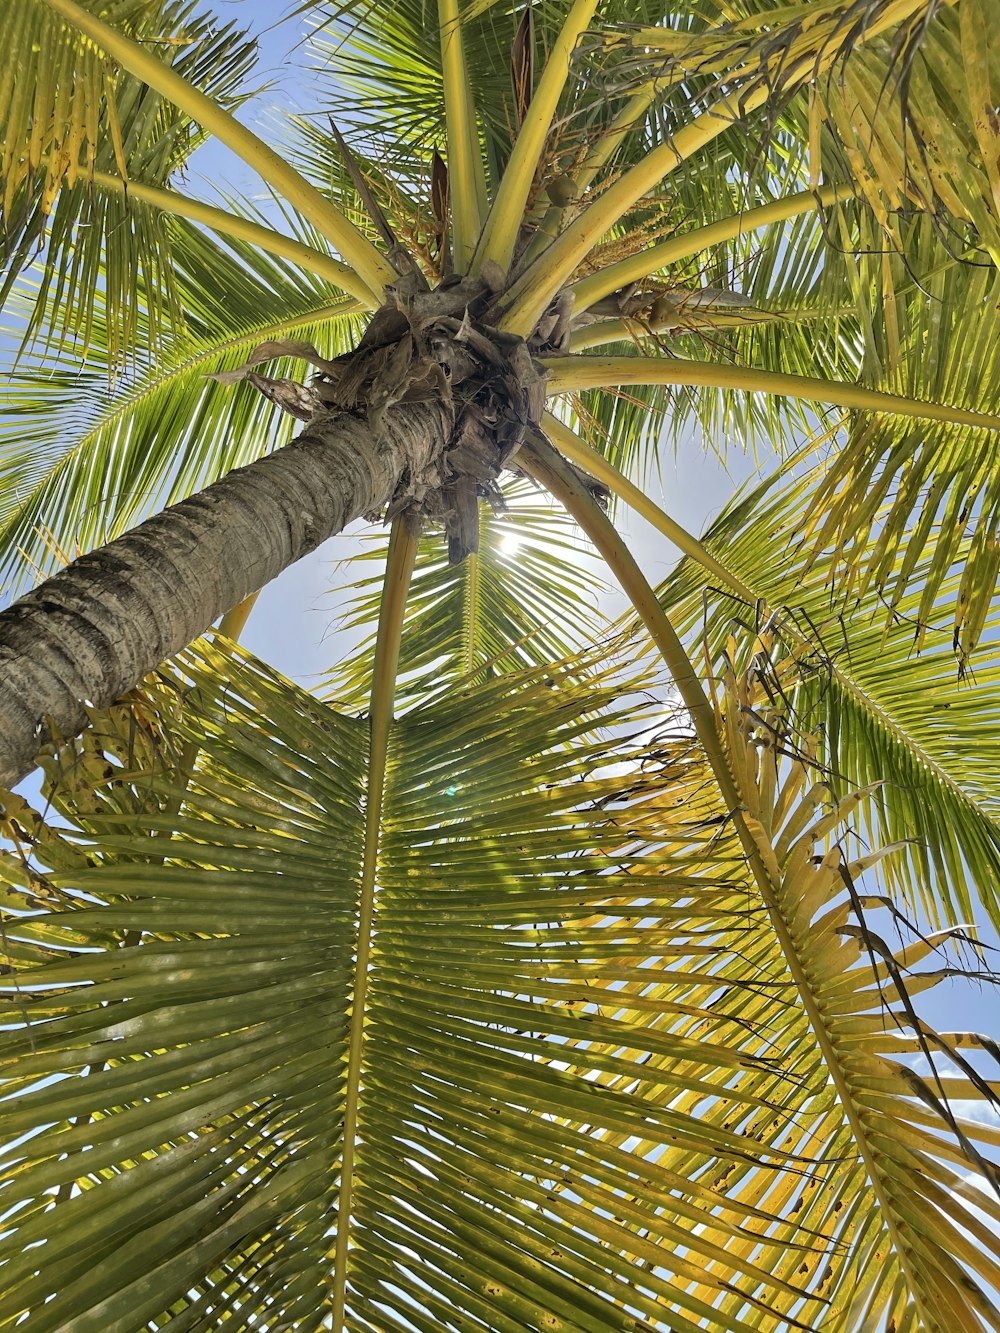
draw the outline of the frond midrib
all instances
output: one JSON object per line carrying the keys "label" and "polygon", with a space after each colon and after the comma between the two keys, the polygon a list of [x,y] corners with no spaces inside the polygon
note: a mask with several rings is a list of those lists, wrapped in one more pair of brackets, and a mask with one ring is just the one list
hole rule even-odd
{"label": "frond midrib", "polygon": [[913,754],[941,785],[945,787],[975,814],[996,830],[1000,843],[1000,822],[995,814],[982,807],[974,798],[948,771],[942,764],[931,755],[917,739],[892,717],[888,710],[846,673],[834,663],[830,665],[830,673],[861,706],[874,717],[881,727],[892,736],[896,743]]}
{"label": "frond midrib", "polygon": [[332,1325],[335,1333],[346,1329],[345,1312],[350,1265],[349,1244],[351,1236],[357,1135],[363,1084],[366,1026],[369,1013],[368,992],[371,981],[370,961],[374,938],[379,866],[384,828],[391,731],[404,614],[420,536],[404,515],[393,521],[377,636],[370,697],[367,788],[364,815],[363,853],[359,881],[356,948],[345,1076],[345,1106],[341,1176],[337,1210],[338,1222],[332,1256]]}

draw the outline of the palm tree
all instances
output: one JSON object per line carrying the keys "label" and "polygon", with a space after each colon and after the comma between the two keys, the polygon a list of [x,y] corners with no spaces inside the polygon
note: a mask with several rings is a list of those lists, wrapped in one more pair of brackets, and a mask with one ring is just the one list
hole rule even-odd
{"label": "palm tree", "polygon": [[[251,92],[254,44],[185,0],[7,0],[0,15],[0,245],[15,341],[3,425],[0,561],[9,588],[36,587],[0,615],[0,781],[42,767],[42,801],[3,796],[4,1094],[2,1326],[36,1329],[702,1329],[981,1330],[1000,1326],[998,1110],[988,1038],[937,1031],[919,996],[945,981],[993,981],[973,919],[1000,925],[998,626],[1000,363],[1000,54],[986,0],[834,0],[786,5],[724,0],[303,4],[315,61],[316,114],[286,124],[281,154],[236,118]],[[352,618],[369,636],[309,695],[236,646],[252,595],[286,566],[362,514],[392,524],[377,576],[358,576]],[[764,472],[697,540],[655,503],[647,483],[662,440],[689,447],[697,431],[722,448],[760,448]],[[208,135],[236,151],[273,192],[267,204],[193,197],[183,167]],[[608,500],[635,509],[681,552],[675,571],[655,589],[615,529]],[[625,622],[601,626],[582,534],[630,599]]]}

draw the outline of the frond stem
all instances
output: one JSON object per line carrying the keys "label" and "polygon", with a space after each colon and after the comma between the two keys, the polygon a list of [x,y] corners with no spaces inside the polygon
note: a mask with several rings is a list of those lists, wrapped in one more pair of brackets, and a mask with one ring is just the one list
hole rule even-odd
{"label": "frond stem", "polygon": [[323,234],[343,256],[369,288],[368,300],[380,304],[382,288],[397,278],[392,266],[337,208],[265,142],[146,47],[122,33],[73,0],[41,0],[71,26],[86,36],[131,74],[161,94],[237,154]]}
{"label": "frond stem", "polygon": [[374,308],[373,294],[368,286],[351,267],[304,244],[262,225],[172,190],[162,189],[95,170],[92,177],[94,185],[99,189],[125,195],[126,200],[133,198],[169,214],[179,216],[204,225],[223,235],[246,241],[269,253],[288,259],[310,272],[329,281],[354,297],[362,308]]}
{"label": "frond stem", "polygon": [[477,249],[474,263],[477,271],[487,259],[495,261],[505,273],[509,269],[527,201],[559,102],[569,74],[572,56],[578,40],[590,25],[598,0],[575,0],[551,48],[537,88],[534,92],[498,189]]}
{"label": "frond stem", "polygon": [[705,548],[701,542],[673,519],[622,473],[567,426],[547,412],[544,419],[544,430],[565,457],[604,484],[661,533],[686,556],[697,563],[742,599],[752,605],[758,600],[756,594]]}
{"label": "frond stem", "polygon": [[219,633],[236,642],[240,638],[255,605],[260,595],[260,591],[251,594],[228,611],[222,618],[219,624]]}
{"label": "frond stem", "polygon": [[547,387],[550,394],[593,388],[609,389],[629,385],[678,385],[724,389],[771,394],[862,411],[877,412],[991,430],[1000,430],[1000,416],[930,402],[834,381],[711,362],[692,361],[673,357],[573,356],[544,358],[541,363],[551,372]]}
{"label": "frond stem", "polygon": [[460,273],[467,272],[479,237],[486,205],[486,183],[476,124],[476,116],[467,66],[458,0],[439,0],[439,16],[448,152],[449,194],[455,264]]}
{"label": "frond stem", "polygon": [[666,77],[658,80],[649,80],[631,96],[623,108],[617,113],[609,126],[600,135],[590,148],[574,180],[581,195],[590,185],[602,167],[608,162],[623,138],[649,110],[658,99],[681,79]]}
{"label": "frond stem", "polygon": [[[471,674],[475,666],[475,650],[476,642],[475,629],[480,613],[481,584],[480,575],[480,558],[478,550],[468,556],[465,563],[464,594],[464,624],[463,628],[465,644],[464,661],[466,674]],[[481,512],[480,514],[480,534],[482,531]]]}
{"label": "frond stem", "polygon": [[599,321],[581,327],[570,335],[569,351],[577,353],[614,343],[629,342],[635,343],[657,338],[661,335],[672,336],[679,328],[681,333],[697,333],[703,330],[736,330],[763,324],[789,324],[853,315],[857,309],[851,305],[826,309],[817,307],[795,310],[768,310],[749,308],[743,310],[722,312],[709,307],[686,313],[680,300],[679,313],[667,320],[625,318]]}
{"label": "frond stem", "polygon": [[396,518],[391,531],[374,657],[369,722],[368,788],[365,815],[364,849],[359,891],[358,931],[345,1086],[345,1110],[342,1160],[332,1278],[333,1292],[332,1326],[336,1333],[346,1332],[345,1313],[354,1175],[371,946],[389,740],[404,613],[418,546],[418,534],[410,530],[406,517]]}

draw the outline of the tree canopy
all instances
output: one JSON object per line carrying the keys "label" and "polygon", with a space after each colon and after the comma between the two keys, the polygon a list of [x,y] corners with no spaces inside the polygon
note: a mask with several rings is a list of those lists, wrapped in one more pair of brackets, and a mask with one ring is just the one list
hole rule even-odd
{"label": "tree canopy", "polygon": [[[963,986],[972,1028],[989,1027],[1000,902],[1000,600],[1000,44],[994,0],[534,0],[310,0],[287,7],[315,107],[267,125],[254,113],[266,81],[253,38],[199,0],[5,0],[0,19],[0,268],[7,360],[0,418],[0,577],[14,605],[0,615],[0,664],[12,661],[5,628],[50,609],[39,672],[60,675],[75,627],[54,589],[114,565],[123,534],[148,552],[148,597],[183,598],[156,563],[184,502],[227,477],[267,493],[262,464],[335,425],[365,458],[404,425],[446,422],[433,458],[398,466],[368,517],[389,532],[347,576],[358,647],[307,692],[238,646],[249,603],[220,606],[113,697],[81,697],[78,735],[36,707],[34,785],[2,794],[0,872],[4,1015],[0,1046],[0,1327],[39,1329],[662,1330],[987,1330],[1000,1326],[1000,1105],[990,1035],[937,1029],[936,988]],[[699,537],[656,501],[655,476],[667,450],[755,454],[759,472]],[[240,155],[267,193],[195,192],[186,168],[210,137]],[[642,516],[680,559],[657,583],[617,531],[626,508]],[[630,611],[609,624],[597,604],[601,576],[618,581]],[[99,629],[109,610],[98,579],[83,618]],[[211,561],[246,562],[223,528]]]}

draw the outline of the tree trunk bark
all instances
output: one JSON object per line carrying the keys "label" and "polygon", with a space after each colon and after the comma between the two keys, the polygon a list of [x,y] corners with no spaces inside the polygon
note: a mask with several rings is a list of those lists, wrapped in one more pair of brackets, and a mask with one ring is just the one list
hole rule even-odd
{"label": "tree trunk bark", "polygon": [[152,518],[114,542],[79,559],[0,614],[0,786],[10,787],[33,768],[39,749],[50,740],[75,736],[87,722],[85,704],[106,707],[167,658],[195,639],[228,610],[357,517],[386,505],[403,477],[419,478],[443,453],[452,421],[444,401],[410,404],[389,410],[380,421],[377,439],[365,418],[340,412],[317,417],[294,442]]}

